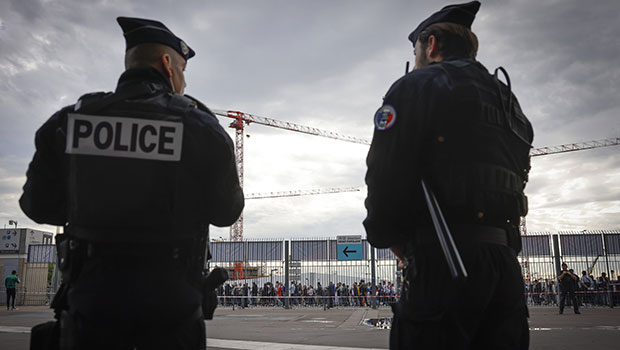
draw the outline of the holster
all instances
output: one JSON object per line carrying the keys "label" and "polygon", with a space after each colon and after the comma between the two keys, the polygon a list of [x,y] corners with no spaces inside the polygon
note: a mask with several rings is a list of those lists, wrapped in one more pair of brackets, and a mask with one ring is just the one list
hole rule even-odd
{"label": "holster", "polygon": [[202,312],[204,320],[212,320],[215,310],[217,307],[217,295],[215,290],[204,290],[203,293]]}
{"label": "holster", "polygon": [[409,296],[410,286],[417,274],[417,269],[415,261],[415,257],[411,251],[409,251],[405,259],[402,273],[403,283],[401,291],[401,294],[405,300],[405,301],[409,301]]}
{"label": "holster", "polygon": [[73,238],[67,234],[60,234],[56,236],[56,242],[58,258],[58,266],[61,273],[62,280],[62,284],[66,285],[70,285],[72,281],[76,279],[80,271],[80,267],[83,263],[87,253],[87,248],[82,246],[83,242],[77,239]]}
{"label": "holster", "polygon": [[224,283],[228,278],[228,274],[226,270],[218,267],[216,267],[205,277],[203,279],[201,288],[203,296],[202,308],[203,316],[205,320],[209,320],[213,319],[213,315],[218,303],[217,304],[217,299],[216,288]]}
{"label": "holster", "polygon": [[62,310],[60,314],[60,319],[59,323],[60,327],[59,338],[60,350],[73,350],[77,349],[77,331],[75,327],[75,323],[73,318],[67,310]]}
{"label": "holster", "polygon": [[51,303],[51,307],[55,313],[55,321],[50,321],[36,325],[32,328],[31,333],[30,350],[64,350],[75,349],[75,337],[76,335],[73,321],[68,312],[69,307],[67,299],[71,283],[76,278],[79,271],[77,267],[81,264],[81,253],[77,242],[70,239],[68,235],[64,234],[56,235],[57,258],[58,267],[62,275],[62,283]]}

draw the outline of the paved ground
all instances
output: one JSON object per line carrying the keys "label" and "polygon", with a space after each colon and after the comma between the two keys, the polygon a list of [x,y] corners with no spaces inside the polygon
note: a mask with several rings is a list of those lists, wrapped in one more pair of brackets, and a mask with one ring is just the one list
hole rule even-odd
{"label": "paved ground", "polygon": [[[363,319],[368,318],[386,317],[392,315],[389,309],[372,310],[360,308],[334,309],[326,310],[311,308],[304,308],[289,310],[266,308],[235,310],[228,308],[219,308],[216,313],[216,319],[207,323],[209,349],[267,349],[274,350],[287,349],[332,350],[365,349],[387,349],[389,331],[375,328],[360,324]],[[620,308],[584,308],[581,315],[576,315],[568,308],[563,315],[558,315],[556,308],[530,308],[531,349],[616,349],[620,343]],[[52,319],[52,313],[45,307],[23,307],[16,311],[8,312],[4,310],[0,311],[0,346],[3,350],[28,349],[29,339],[29,328],[38,323]]]}

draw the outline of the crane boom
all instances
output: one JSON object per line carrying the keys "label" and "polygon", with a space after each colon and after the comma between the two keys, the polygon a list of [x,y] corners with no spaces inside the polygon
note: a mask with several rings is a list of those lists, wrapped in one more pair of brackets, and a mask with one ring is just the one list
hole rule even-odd
{"label": "crane boom", "polygon": [[[352,136],[341,134],[312,127],[255,115],[238,111],[212,110],[216,115],[236,119],[237,121],[236,125],[255,123],[298,132],[350,142],[361,144],[370,145],[368,140]],[[555,146],[550,146],[532,149],[529,154],[533,157],[566,152],[577,151],[609,146],[620,145],[620,137],[608,139],[566,144]]]}
{"label": "crane boom", "polygon": [[533,157],[552,154],[568,152],[577,151],[609,146],[620,145],[620,137],[616,138],[610,138],[608,139],[591,141],[579,143],[574,143],[555,146],[545,147],[533,149],[530,151],[530,155]]}
{"label": "crane boom", "polygon": [[301,125],[290,122],[282,121],[237,111],[212,110],[213,113],[220,116],[236,119],[240,123],[244,122],[246,124],[255,123],[307,134],[325,137],[354,143],[370,145],[369,141],[361,138],[345,135],[308,126]]}
{"label": "crane boom", "polygon": [[361,191],[361,188],[350,187],[346,188],[337,188],[317,189],[305,190],[283,191],[272,192],[254,193],[247,194],[244,199],[262,199],[267,198],[290,197],[310,195],[326,194],[346,192],[357,192]]}

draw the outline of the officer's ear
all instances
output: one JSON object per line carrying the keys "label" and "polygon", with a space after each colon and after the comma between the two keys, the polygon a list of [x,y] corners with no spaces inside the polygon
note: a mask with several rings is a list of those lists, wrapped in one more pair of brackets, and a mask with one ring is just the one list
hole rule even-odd
{"label": "officer's ear", "polygon": [[441,57],[439,50],[439,43],[435,35],[430,35],[427,42],[426,50],[426,54],[428,58],[432,61],[436,59]]}
{"label": "officer's ear", "polygon": [[170,79],[173,75],[171,67],[172,63],[172,58],[169,54],[165,53],[160,58],[163,69],[163,71]]}

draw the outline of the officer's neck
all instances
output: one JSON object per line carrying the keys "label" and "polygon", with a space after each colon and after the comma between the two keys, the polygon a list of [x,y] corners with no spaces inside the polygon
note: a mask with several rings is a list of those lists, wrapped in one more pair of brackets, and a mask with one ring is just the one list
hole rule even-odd
{"label": "officer's neck", "polygon": [[129,68],[123,73],[119,79],[118,83],[118,87],[139,83],[147,81],[157,83],[158,85],[162,85],[165,89],[172,91],[169,80],[165,77],[163,73],[156,68],[151,66],[138,66],[140,67]]}

